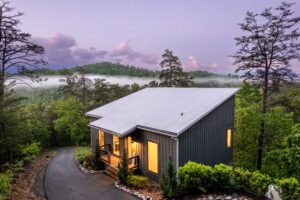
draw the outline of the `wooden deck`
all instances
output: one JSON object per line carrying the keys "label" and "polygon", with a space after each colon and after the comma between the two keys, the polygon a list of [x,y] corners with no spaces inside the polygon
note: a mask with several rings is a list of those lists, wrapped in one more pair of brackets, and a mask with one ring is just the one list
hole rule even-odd
{"label": "wooden deck", "polygon": [[[120,158],[112,154],[109,155],[110,154],[105,154],[107,155],[103,155],[102,154],[101,159],[104,161],[112,167],[117,169],[118,167],[118,163],[120,162]],[[128,164],[128,168],[130,169],[135,167],[134,163],[130,162]],[[108,155],[109,156],[110,156],[110,163],[109,160]]]}

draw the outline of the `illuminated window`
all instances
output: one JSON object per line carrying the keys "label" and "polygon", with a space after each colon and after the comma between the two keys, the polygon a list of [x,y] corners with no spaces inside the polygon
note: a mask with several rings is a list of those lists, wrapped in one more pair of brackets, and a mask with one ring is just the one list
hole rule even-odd
{"label": "illuminated window", "polygon": [[154,172],[154,173],[158,173],[158,144],[150,141],[148,141],[148,170]]}
{"label": "illuminated window", "polygon": [[104,141],[104,134],[103,130],[99,130],[99,143],[100,147],[104,145],[105,144]]}
{"label": "illuminated window", "polygon": [[117,155],[120,155],[120,141],[118,136],[113,135],[113,153]]}
{"label": "illuminated window", "polygon": [[230,148],[232,145],[232,129],[228,128],[230,129],[227,129],[227,148]]}

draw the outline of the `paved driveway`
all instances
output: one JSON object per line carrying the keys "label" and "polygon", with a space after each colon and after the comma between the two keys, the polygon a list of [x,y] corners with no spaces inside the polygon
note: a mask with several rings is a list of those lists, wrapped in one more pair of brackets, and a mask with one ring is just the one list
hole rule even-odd
{"label": "paved driveway", "polygon": [[46,194],[49,200],[115,200],[132,200],[136,198],[128,194],[121,191],[114,186],[114,179],[106,175],[101,173],[95,174],[86,174],[80,171],[73,159],[73,148],[70,147],[58,149],[58,154],[50,162],[46,170],[45,179],[45,186]]}

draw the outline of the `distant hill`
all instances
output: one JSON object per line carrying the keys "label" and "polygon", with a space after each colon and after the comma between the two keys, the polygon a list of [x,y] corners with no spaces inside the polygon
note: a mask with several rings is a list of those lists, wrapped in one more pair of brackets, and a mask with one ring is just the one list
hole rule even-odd
{"label": "distant hill", "polygon": [[[70,72],[76,72],[80,71],[86,74],[99,74],[103,75],[120,76],[142,77],[156,77],[158,76],[160,72],[137,67],[107,62],[102,62],[100,63],[92,64],[80,66],[73,67],[68,69],[63,69],[53,70],[46,68],[38,69],[33,71],[34,74],[41,75],[65,75],[69,73]],[[189,72],[193,77],[197,78],[201,77],[220,76],[206,71],[192,71],[194,72]]]}

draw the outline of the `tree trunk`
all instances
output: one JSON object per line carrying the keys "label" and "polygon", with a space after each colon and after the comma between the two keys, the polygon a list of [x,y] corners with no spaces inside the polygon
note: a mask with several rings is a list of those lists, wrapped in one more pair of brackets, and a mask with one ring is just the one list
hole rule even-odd
{"label": "tree trunk", "polygon": [[260,127],[260,132],[258,136],[258,142],[257,159],[257,170],[260,170],[262,165],[263,149],[264,140],[265,130],[265,123],[264,119],[267,109],[267,105],[268,87],[268,69],[266,69],[266,71],[263,88],[263,95],[262,104],[262,108],[261,113],[262,111],[262,117]]}

